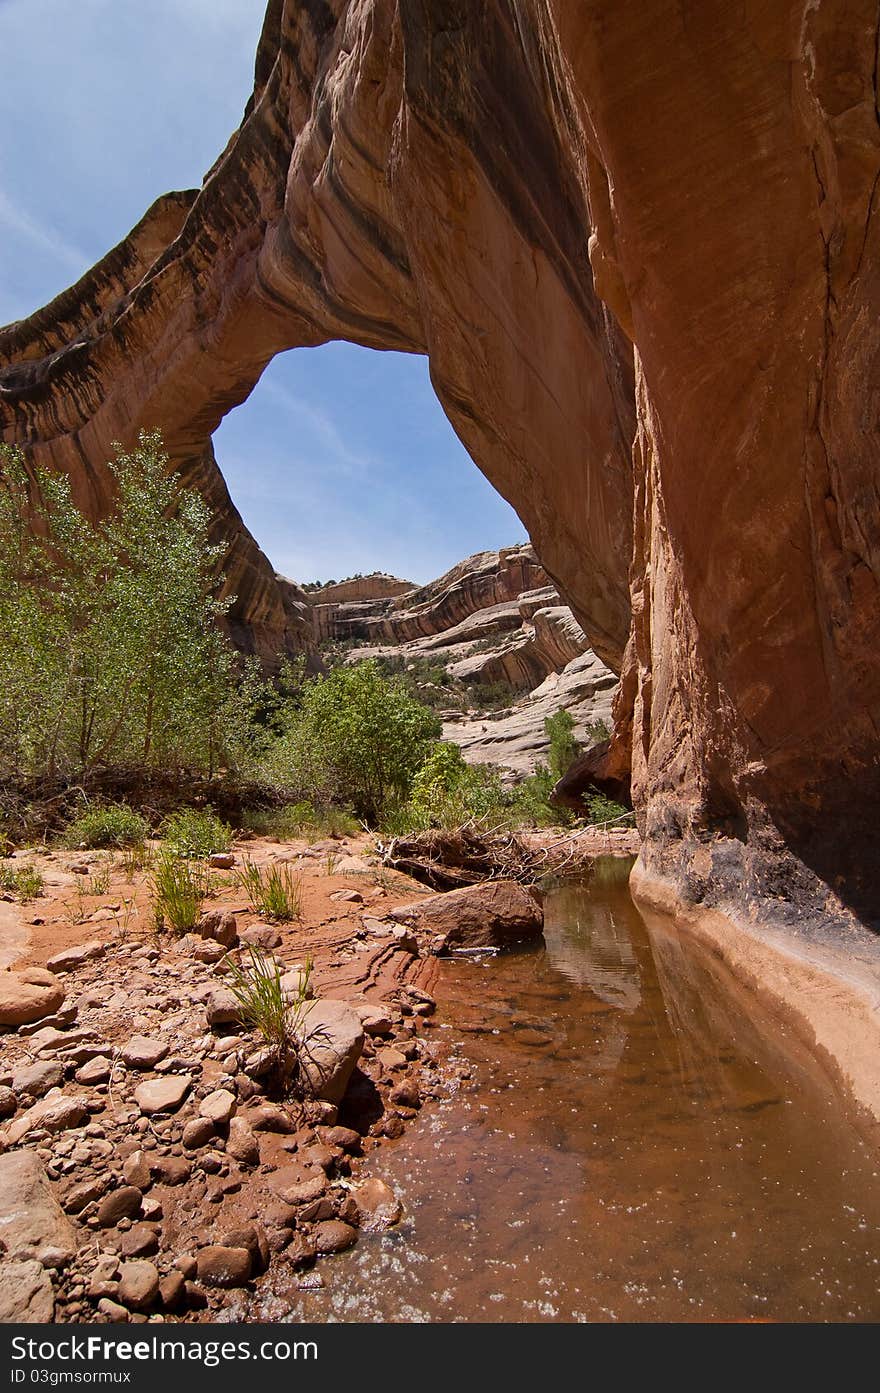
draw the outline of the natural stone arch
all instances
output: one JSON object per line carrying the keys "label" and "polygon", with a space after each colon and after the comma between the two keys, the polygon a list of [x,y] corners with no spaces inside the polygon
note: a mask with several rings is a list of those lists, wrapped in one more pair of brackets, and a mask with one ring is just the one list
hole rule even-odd
{"label": "natural stone arch", "polygon": [[[161,199],[134,235],[46,310],[0,334],[2,431],[73,477],[95,509],[107,496],[99,461],[143,424],[162,426],[176,460],[235,526],[208,443],[219,418],[247,395],[274,352],[331,338],[428,353],[437,394],[472,457],[522,517],[542,559],[602,655],[623,672],[617,751],[632,748],[635,796],[645,834],[641,882],[686,903],[801,921],[846,923],[848,905],[867,917],[878,912],[880,632],[876,401],[880,295],[875,194],[880,169],[874,6],[842,0],[680,6],[677,0],[301,0],[271,0],[257,59],[255,92],[243,123],[199,192]],[[265,559],[239,529],[229,575],[242,600],[239,617],[265,646],[283,636],[287,618]]]}

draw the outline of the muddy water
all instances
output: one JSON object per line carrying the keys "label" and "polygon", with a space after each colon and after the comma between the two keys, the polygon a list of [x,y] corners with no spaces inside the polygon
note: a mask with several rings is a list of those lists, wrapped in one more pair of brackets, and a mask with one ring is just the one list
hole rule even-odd
{"label": "muddy water", "polygon": [[388,1236],[362,1238],[354,1252],[324,1265],[327,1289],[313,1293],[279,1292],[270,1316],[307,1320],[378,1321],[850,1320],[880,1318],[880,1166],[808,1056],[692,946],[660,922],[646,923],[628,896],[626,862],[599,861],[588,884],[560,889],[547,900],[545,943],[482,963],[456,960],[444,969],[442,1017],[461,1055],[473,1063],[473,1079],[441,1105],[430,1108],[400,1143],[382,1149],[375,1167],[402,1194],[408,1217]]}

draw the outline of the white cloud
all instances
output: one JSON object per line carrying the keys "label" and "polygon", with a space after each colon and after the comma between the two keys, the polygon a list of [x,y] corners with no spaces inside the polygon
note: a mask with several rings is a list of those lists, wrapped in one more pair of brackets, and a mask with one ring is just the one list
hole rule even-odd
{"label": "white cloud", "polygon": [[25,210],[15,206],[0,188],[0,224],[20,237],[31,245],[51,254],[54,258],[81,275],[95,259],[67,239],[52,226],[38,221]]}

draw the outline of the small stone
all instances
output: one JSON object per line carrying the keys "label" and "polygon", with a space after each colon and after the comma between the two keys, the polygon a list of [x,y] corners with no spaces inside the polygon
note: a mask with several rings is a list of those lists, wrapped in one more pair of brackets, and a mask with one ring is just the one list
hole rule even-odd
{"label": "small stone", "polygon": [[197,1265],[196,1258],[191,1254],[185,1253],[180,1255],[175,1259],[174,1266],[181,1274],[185,1280],[191,1280],[195,1279],[197,1271]]}
{"label": "small stone", "polygon": [[208,859],[208,865],[213,869],[227,870],[232,868],[236,864],[236,859],[234,854],[230,852],[218,852],[210,855]]}
{"label": "small stone", "polygon": [[390,1046],[379,1050],[377,1054],[377,1058],[384,1071],[389,1072],[405,1069],[407,1064],[406,1057],[399,1051]]}
{"label": "small stone", "polygon": [[253,1131],[264,1131],[282,1134],[292,1134],[295,1130],[295,1125],[288,1112],[278,1104],[264,1103],[248,1111],[247,1119]]}
{"label": "small stone", "polygon": [[111,1074],[111,1061],[103,1055],[97,1055],[89,1060],[78,1069],[74,1075],[76,1082],[85,1085],[97,1085],[108,1081]]}
{"label": "small stone", "polygon": [[124,1233],[120,1245],[120,1249],[123,1256],[129,1258],[150,1256],[156,1253],[159,1247],[159,1236],[160,1232],[157,1226],[146,1222],[136,1222],[128,1231]]}
{"label": "small stone", "polygon": [[52,972],[61,972],[70,971],[82,966],[85,962],[102,957],[106,951],[106,946],[102,941],[94,940],[83,945],[63,950],[47,961],[47,969]]}
{"label": "small stone", "polygon": [[417,1081],[411,1077],[407,1077],[395,1085],[389,1092],[389,1099],[394,1105],[417,1109],[421,1106],[421,1098],[420,1091]]}
{"label": "small stone", "polygon": [[150,1187],[151,1181],[151,1169],[144,1152],[139,1149],[129,1155],[124,1161],[122,1167],[122,1173],[126,1184],[137,1188],[142,1191]]}
{"label": "small stone", "polygon": [[253,925],[240,931],[239,937],[242,942],[253,947],[259,948],[265,951],[270,951],[280,946],[282,942],[282,935],[277,929],[263,925]]}
{"label": "small stone", "polygon": [[141,1070],[151,1069],[168,1054],[168,1045],[161,1040],[146,1036],[138,1035],[131,1038],[121,1049],[120,1054],[123,1061],[128,1067]]}
{"label": "small stone", "polygon": [[354,1155],[361,1150],[361,1135],[353,1129],[342,1126],[327,1127],[322,1132],[322,1139],[327,1146],[339,1148]]}
{"label": "small stone", "polygon": [[17,1144],[30,1132],[42,1131],[56,1133],[80,1126],[87,1121],[89,1115],[87,1098],[79,1096],[68,1096],[53,1091],[24,1112],[17,1115],[6,1129],[6,1140],[11,1145]]}
{"label": "small stone", "polygon": [[258,1273],[265,1270],[269,1262],[269,1246],[265,1232],[260,1224],[252,1224],[226,1232],[222,1238],[222,1246],[230,1248],[244,1248],[251,1254],[252,1273]]}
{"label": "small stone", "polygon": [[228,1123],[236,1110],[236,1100],[234,1095],[227,1090],[221,1088],[207,1095],[199,1104],[199,1114],[210,1121],[215,1126],[222,1126]]}
{"label": "small stone", "polygon": [[57,1011],[63,1004],[65,997],[64,988],[53,973],[41,968],[31,967],[17,971],[5,970],[0,972],[0,1025],[18,1026],[39,1020]]}
{"label": "small stone", "polygon": [[154,1304],[159,1292],[159,1274],[154,1264],[148,1261],[138,1260],[123,1263],[117,1295],[120,1302],[127,1308],[138,1311],[146,1311]]}
{"label": "small stone", "polygon": [[102,1254],[97,1260],[92,1270],[91,1277],[93,1281],[108,1282],[115,1280],[119,1276],[120,1265],[119,1261],[113,1254]]}
{"label": "small stone", "polygon": [[192,1171],[190,1162],[181,1156],[167,1155],[169,1156],[160,1156],[150,1162],[150,1169],[155,1180],[164,1185],[173,1186],[183,1184],[190,1178]]}
{"label": "small stone", "polygon": [[110,1183],[110,1176],[106,1173],[102,1175],[90,1177],[72,1186],[67,1192],[63,1201],[63,1207],[66,1213],[78,1214],[90,1204],[100,1200],[107,1190]]}
{"label": "small stone", "polygon": [[328,1186],[323,1172],[304,1179],[302,1171],[298,1166],[283,1167],[269,1176],[268,1181],[270,1189],[288,1204],[297,1205],[310,1203],[322,1197]]}
{"label": "small stone", "polygon": [[12,1088],[7,1086],[0,1086],[0,1119],[4,1119],[11,1116],[15,1113],[17,1106],[17,1100],[16,1095]]}
{"label": "small stone", "polygon": [[392,1189],[379,1178],[368,1178],[349,1192],[358,1212],[358,1221],[361,1228],[368,1232],[381,1232],[399,1222],[403,1211],[399,1200]]}
{"label": "small stone", "polygon": [[364,898],[360,891],[343,889],[332,892],[329,897],[331,901],[340,902],[345,902],[358,904],[363,903]]}
{"label": "small stone", "polygon": [[343,1251],[352,1246],[357,1240],[357,1231],[350,1225],[340,1220],[330,1220],[321,1221],[315,1225],[312,1236],[316,1251],[320,1255],[327,1255]]}
{"label": "small stone", "polygon": [[[185,1279],[181,1272],[173,1271],[159,1281],[159,1295],[163,1306],[170,1311],[176,1311],[182,1308],[185,1302]],[[193,1268],[195,1272],[195,1263]]]}
{"label": "small stone", "polygon": [[233,947],[236,943],[238,938],[237,925],[235,915],[229,911],[212,910],[203,912],[196,926],[196,931],[201,937],[214,940],[226,948]]}
{"label": "small stone", "polygon": [[205,1117],[199,1117],[191,1120],[184,1126],[181,1139],[184,1147],[188,1150],[196,1150],[208,1144],[215,1135],[215,1127],[212,1121]]}
{"label": "small stone", "polygon": [[226,1148],[227,1154],[243,1165],[252,1166],[259,1163],[259,1144],[251,1129],[241,1117],[233,1117],[230,1122]]}
{"label": "small stone", "polygon": [[244,1286],[250,1278],[252,1262],[250,1254],[246,1248],[217,1245],[209,1245],[197,1253],[197,1271],[199,1280],[209,1286],[224,1287]]}
{"label": "small stone", "polygon": [[62,1066],[55,1060],[33,1062],[16,1069],[12,1076],[12,1088],[17,1095],[34,1099],[44,1096],[52,1088],[63,1085],[64,1073]]}
{"label": "small stone", "polygon": [[180,1107],[190,1089],[192,1080],[188,1074],[176,1075],[169,1074],[161,1078],[149,1080],[139,1085],[134,1094],[135,1100],[142,1113],[148,1116],[163,1112],[174,1112]]}
{"label": "small stone", "polygon": [[309,1167],[319,1168],[327,1172],[332,1168],[337,1158],[337,1152],[331,1147],[319,1141],[305,1147],[300,1147],[299,1158],[302,1165]]}
{"label": "small stone", "polygon": [[241,1024],[241,1005],[230,989],[223,987],[216,987],[211,990],[205,1002],[205,1014],[208,1025],[212,1027],[219,1025]]}
{"label": "small stone", "polygon": [[112,1323],[127,1323],[130,1319],[129,1311],[123,1306],[107,1297],[105,1297],[98,1301],[98,1312],[103,1315]]}
{"label": "small stone", "polygon": [[121,1219],[134,1219],[140,1214],[142,1196],[138,1188],[127,1184],[107,1194],[98,1207],[97,1219],[99,1227],[112,1227],[117,1225]]}

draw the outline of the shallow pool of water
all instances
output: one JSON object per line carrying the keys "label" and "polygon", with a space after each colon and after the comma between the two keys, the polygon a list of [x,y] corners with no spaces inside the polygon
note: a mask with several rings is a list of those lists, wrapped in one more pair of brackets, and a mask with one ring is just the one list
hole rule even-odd
{"label": "shallow pool of water", "polygon": [[751,998],[720,978],[709,957],[665,923],[643,918],[628,895],[628,862],[608,858],[583,884],[566,886],[547,897],[544,943],[485,961],[454,961],[443,966],[442,1027],[473,1066],[473,1081],[440,1105],[431,1105],[400,1142],[380,1149],[371,1168],[398,1189],[407,1210],[404,1222],[387,1236],[363,1236],[355,1250],[322,1266],[328,1286],[317,1292],[275,1292],[270,1317],[326,1321],[874,1320],[880,1318],[880,1165],[815,1063]]}

